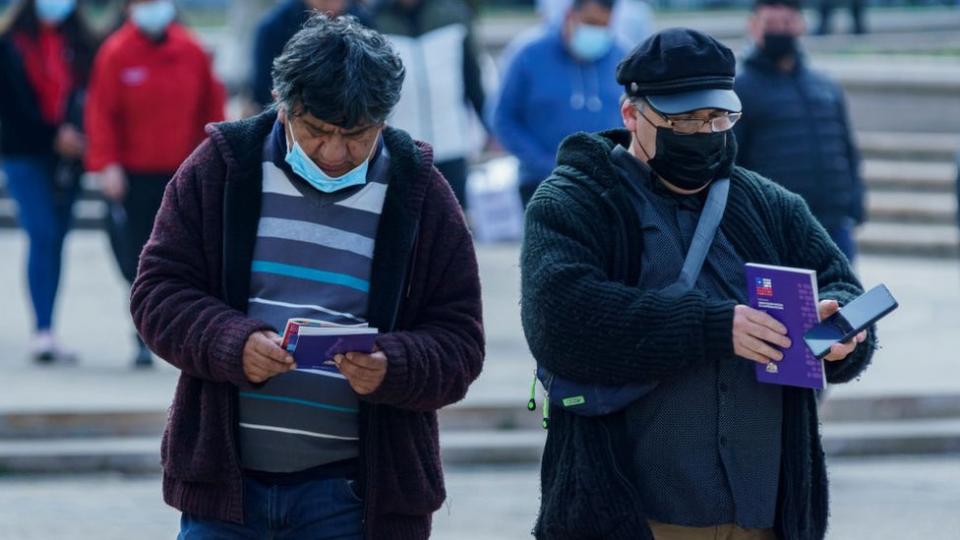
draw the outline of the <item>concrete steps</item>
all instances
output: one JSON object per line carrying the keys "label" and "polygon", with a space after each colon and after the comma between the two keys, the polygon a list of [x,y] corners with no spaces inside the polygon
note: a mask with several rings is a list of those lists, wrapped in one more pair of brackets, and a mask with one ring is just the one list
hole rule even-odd
{"label": "concrete steps", "polygon": [[868,221],[874,223],[926,224],[933,225],[955,225],[957,221],[957,204],[956,197],[951,193],[919,193],[903,191],[872,191],[867,193]]}
{"label": "concrete steps", "polygon": [[858,141],[865,159],[862,171],[867,190],[868,222],[857,232],[861,252],[867,254],[934,257],[940,258],[960,256],[960,237],[957,232],[957,205],[956,184],[958,171],[955,159],[960,148],[960,136],[925,133],[862,132],[858,134]]}
{"label": "concrete steps", "polygon": [[[0,474],[71,473],[113,471],[127,473],[155,472],[159,470],[160,435],[166,415],[161,411],[124,412],[92,411],[83,413],[43,412],[0,414]],[[830,398],[822,408],[824,448],[831,456],[922,455],[960,452],[960,395]],[[494,400],[460,403],[440,412],[442,458],[446,464],[532,464],[540,460],[546,433],[540,426],[541,412],[529,412],[522,400]]]}
{"label": "concrete steps", "polygon": [[956,225],[942,225],[887,223],[867,223],[857,231],[857,239],[862,253],[898,256],[918,256],[936,258],[954,258],[960,256],[960,234]]}
{"label": "concrete steps", "polygon": [[0,441],[15,440],[24,440],[114,437],[154,437],[162,432],[167,416],[165,411],[152,410],[148,411],[98,411],[76,412],[57,411],[11,412],[0,414]]}
{"label": "concrete steps", "polygon": [[886,132],[864,131],[857,133],[857,140],[860,151],[866,159],[936,162],[953,162],[960,150],[960,135],[935,133]]}
{"label": "concrete steps", "polygon": [[0,440],[0,474],[68,474],[112,471],[124,473],[152,473],[160,470],[159,437],[102,437],[94,438]]}
{"label": "concrete steps", "polygon": [[876,191],[893,190],[916,192],[955,193],[957,169],[955,163],[945,162],[901,161],[875,159],[864,161],[862,173],[868,189]]}

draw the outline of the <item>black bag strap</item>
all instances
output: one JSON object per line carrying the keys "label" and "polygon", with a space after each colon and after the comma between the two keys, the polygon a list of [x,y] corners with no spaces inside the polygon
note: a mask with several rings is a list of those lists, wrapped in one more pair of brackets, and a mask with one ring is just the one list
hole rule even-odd
{"label": "black bag strap", "polygon": [[730,178],[723,178],[714,181],[710,188],[680,274],[676,282],[686,290],[692,289],[695,285],[711,247],[724,213],[729,193]]}

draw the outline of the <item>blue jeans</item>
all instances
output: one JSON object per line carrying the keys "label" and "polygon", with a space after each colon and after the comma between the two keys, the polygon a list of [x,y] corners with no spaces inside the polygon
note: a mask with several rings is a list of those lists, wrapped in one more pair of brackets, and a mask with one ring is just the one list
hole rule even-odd
{"label": "blue jeans", "polygon": [[857,255],[857,245],[853,234],[854,226],[852,223],[846,224],[832,229],[828,231],[833,241],[846,256],[850,263],[853,263]]}
{"label": "blue jeans", "polygon": [[59,186],[55,180],[56,168],[56,159],[51,156],[39,157],[6,157],[3,164],[9,192],[17,204],[18,221],[26,232],[29,242],[29,251],[27,265],[27,279],[35,316],[36,330],[45,331],[51,328],[54,305],[60,281],[63,243],[72,221],[72,207],[79,188],[75,181],[65,186]]}
{"label": "blue jeans", "polygon": [[181,529],[177,540],[221,540],[248,539],[297,540],[301,539],[322,540],[361,540],[362,533],[363,504],[355,492],[354,483],[342,478],[319,480],[291,485],[267,485],[246,477],[243,482],[244,490],[244,525],[220,521],[197,519],[183,513],[181,520]]}

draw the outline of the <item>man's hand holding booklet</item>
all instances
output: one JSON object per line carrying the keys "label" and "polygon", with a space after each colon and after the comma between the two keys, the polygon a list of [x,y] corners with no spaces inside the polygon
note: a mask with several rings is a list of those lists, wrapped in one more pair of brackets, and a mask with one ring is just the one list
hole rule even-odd
{"label": "man's hand holding booklet", "polygon": [[750,307],[765,312],[786,327],[790,346],[782,348],[782,360],[756,365],[756,378],[761,382],[820,389],[826,385],[822,360],[841,360],[850,354],[865,337],[866,328],[898,307],[896,301],[884,285],[880,285],[855,299],[841,309],[835,301],[819,301],[816,271],[749,263],[745,266]]}
{"label": "man's hand holding booklet", "polygon": [[288,320],[283,335],[282,348],[293,355],[299,369],[338,371],[335,360],[336,356],[355,352],[368,354],[373,353],[378,330],[365,325],[340,325],[318,320],[296,318]]}
{"label": "man's hand holding booklet", "polygon": [[340,375],[347,379],[351,386],[358,394],[365,395],[374,392],[385,376],[387,365],[387,360],[384,354],[376,350],[375,341],[379,330],[365,325],[340,325],[318,320],[296,318],[288,320],[284,332],[281,347],[292,355],[298,369],[326,371]]}

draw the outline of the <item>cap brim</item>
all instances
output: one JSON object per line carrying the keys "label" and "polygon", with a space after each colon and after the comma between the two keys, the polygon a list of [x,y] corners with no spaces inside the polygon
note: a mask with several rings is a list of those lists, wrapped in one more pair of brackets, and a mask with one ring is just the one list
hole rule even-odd
{"label": "cap brim", "polygon": [[644,96],[650,105],[659,112],[669,115],[687,113],[702,109],[717,109],[732,112],[741,112],[742,104],[734,90],[709,89],[671,95],[653,96]]}

